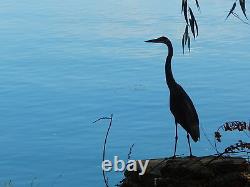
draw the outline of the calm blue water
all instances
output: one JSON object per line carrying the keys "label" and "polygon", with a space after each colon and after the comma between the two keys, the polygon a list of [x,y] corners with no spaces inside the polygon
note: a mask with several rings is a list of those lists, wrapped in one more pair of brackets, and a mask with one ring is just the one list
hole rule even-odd
{"label": "calm blue water", "polygon": [[[181,39],[184,28],[184,20],[180,13],[181,1],[149,1],[135,0],[119,1],[111,0],[105,1],[55,0],[33,1],[29,0],[17,1],[9,1],[3,0],[0,7],[0,175],[0,184],[12,180],[14,186],[30,186],[33,180],[35,186],[97,186],[103,186],[101,170],[102,143],[109,121],[103,121],[93,125],[92,121],[100,117],[115,114],[108,142],[107,158],[113,159],[114,154],[126,160],[130,145],[135,143],[131,158],[138,159],[172,156],[174,143],[174,122],[168,107],[169,92],[166,88],[164,74],[164,63],[167,50],[162,45],[145,44],[144,40],[166,35],[172,39],[174,47],[173,71],[177,81],[186,89],[196,106],[203,127],[208,137],[212,140],[214,131],[225,121],[236,120],[249,120],[250,96],[249,76],[250,70],[250,27],[231,17],[227,22],[224,21],[226,13],[233,3],[228,1],[205,0],[201,2],[202,13],[197,15],[201,35],[192,44],[191,54],[182,55]],[[213,150],[202,133],[201,141],[193,145],[193,151],[195,155],[213,154]],[[178,154],[188,154],[188,147],[183,129],[179,128],[179,138]],[[224,136],[225,143],[229,144],[239,139],[247,138],[243,135]],[[117,184],[123,175],[112,172],[109,176],[110,184]]]}

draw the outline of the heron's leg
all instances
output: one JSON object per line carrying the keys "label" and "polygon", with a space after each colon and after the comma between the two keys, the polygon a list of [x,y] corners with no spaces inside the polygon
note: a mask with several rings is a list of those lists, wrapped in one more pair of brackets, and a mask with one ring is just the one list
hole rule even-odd
{"label": "heron's leg", "polygon": [[191,158],[193,156],[192,153],[191,147],[189,134],[187,132],[188,145],[189,143],[190,156]]}
{"label": "heron's leg", "polygon": [[177,156],[176,155],[176,151],[178,138],[177,126],[177,122],[175,120],[175,142],[174,155],[173,157]]}

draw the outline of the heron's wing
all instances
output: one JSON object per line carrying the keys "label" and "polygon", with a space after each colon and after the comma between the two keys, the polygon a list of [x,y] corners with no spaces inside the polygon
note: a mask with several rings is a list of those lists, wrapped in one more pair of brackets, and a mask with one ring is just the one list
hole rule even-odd
{"label": "heron's wing", "polygon": [[176,89],[170,93],[170,108],[176,120],[191,136],[194,141],[196,141],[200,138],[199,125],[199,120],[198,115],[192,101],[183,88],[179,85],[177,85]]}

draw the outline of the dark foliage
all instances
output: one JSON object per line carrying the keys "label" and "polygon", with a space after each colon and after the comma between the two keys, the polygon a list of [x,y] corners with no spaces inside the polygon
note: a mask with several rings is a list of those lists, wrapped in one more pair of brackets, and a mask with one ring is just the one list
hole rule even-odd
{"label": "dark foliage", "polygon": [[226,19],[231,15],[233,15],[239,19],[243,21],[238,15],[238,13],[237,15],[234,11],[236,7],[237,3],[238,2],[241,8],[242,12],[244,15],[246,19],[248,19],[246,13],[246,5],[245,0],[237,0],[233,3],[232,7],[229,12],[226,18]]}
{"label": "dark foliage", "polygon": [[236,3],[235,1],[227,16],[226,19],[232,14],[236,7]]}
{"label": "dark foliage", "polygon": [[[183,55],[185,51],[185,46],[187,46],[190,53],[191,40],[189,34],[190,33],[192,33],[194,39],[196,39],[198,35],[198,24],[194,13],[192,9],[189,5],[189,0],[182,0],[182,14],[183,14],[186,25],[183,36],[182,37],[182,43]],[[250,24],[243,19],[235,12],[238,3],[241,8],[241,10],[245,18],[248,20],[248,18],[246,12],[246,1],[244,0],[235,0],[235,1],[233,4],[226,17],[226,21],[228,19],[230,15],[232,15],[246,24]],[[199,11],[200,11],[200,7],[199,0],[195,0],[195,4],[198,10]]]}
{"label": "dark foliage", "polygon": [[[186,24],[185,30],[182,39],[182,44],[183,54],[185,51],[186,44],[190,53],[191,40],[189,34],[191,32],[193,36],[194,40],[198,35],[198,25],[195,16],[191,7],[189,6],[188,1],[189,0],[182,0],[182,11]],[[198,0],[195,0],[197,8],[200,12],[200,6]]]}
{"label": "dark foliage", "polygon": [[[223,141],[222,140],[222,136],[221,131],[227,132],[231,132],[235,131],[244,132],[249,138],[250,128],[250,121],[249,123],[242,121],[230,121],[232,122],[227,122],[220,126],[214,134],[215,141],[215,145],[217,152],[218,153],[216,141],[219,142]],[[243,140],[238,140],[240,141],[236,143],[227,147],[224,152],[225,153],[232,153],[233,151],[240,152],[244,151],[246,152],[250,151],[250,143],[246,142],[241,141]]]}
{"label": "dark foliage", "polygon": [[231,145],[225,149],[225,153],[229,153],[242,152],[246,152],[250,151],[250,143],[241,141],[240,139],[236,144]]}

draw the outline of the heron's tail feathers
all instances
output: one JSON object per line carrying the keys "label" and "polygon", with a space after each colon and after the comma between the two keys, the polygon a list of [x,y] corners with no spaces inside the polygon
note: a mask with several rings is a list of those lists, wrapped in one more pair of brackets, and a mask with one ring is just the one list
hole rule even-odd
{"label": "heron's tail feathers", "polygon": [[200,139],[200,135],[199,124],[195,124],[197,125],[192,125],[190,130],[189,133],[194,141],[196,142]]}

